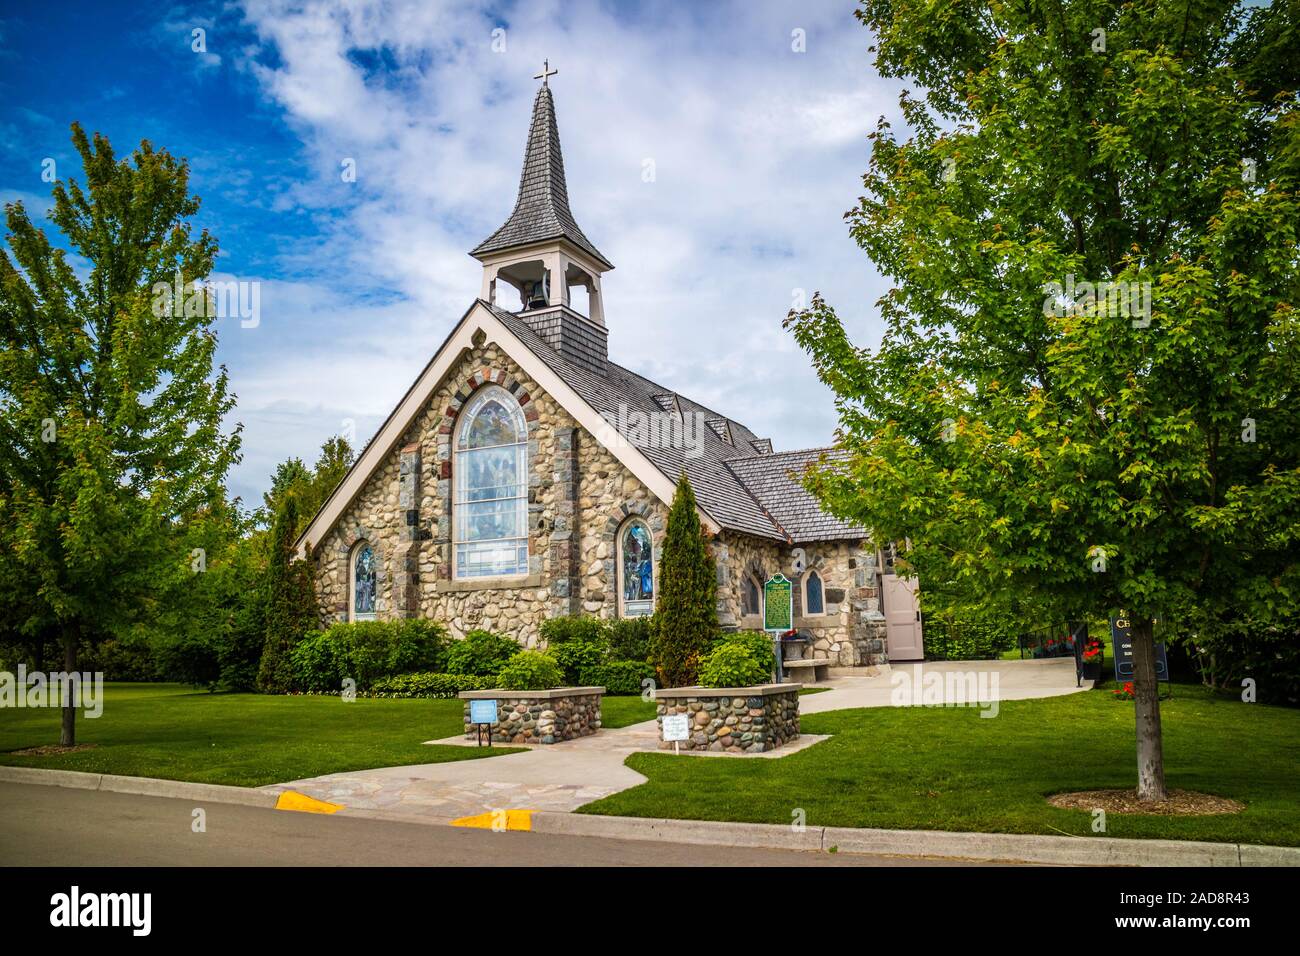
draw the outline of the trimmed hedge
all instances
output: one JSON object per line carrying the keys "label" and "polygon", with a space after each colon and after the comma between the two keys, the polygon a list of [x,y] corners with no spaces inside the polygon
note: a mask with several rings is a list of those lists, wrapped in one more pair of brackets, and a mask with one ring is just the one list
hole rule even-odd
{"label": "trimmed hedge", "polygon": [[377,681],[367,696],[393,698],[451,698],[464,691],[495,689],[498,683],[495,677],[485,677],[470,675],[429,672],[419,672],[388,677]]}
{"label": "trimmed hedge", "polygon": [[604,620],[595,617],[579,615],[549,618],[540,625],[539,635],[548,648],[554,650],[558,645],[578,641],[601,644],[603,646],[607,644],[606,633],[608,625]]}
{"label": "trimmed hedge", "polygon": [[647,662],[654,624],[652,617],[606,620],[590,616],[576,615],[549,619],[541,625],[540,635],[546,641],[547,653],[560,665],[566,685],[605,686],[610,695],[639,695],[642,691],[642,679],[655,679],[655,669]]}
{"label": "trimmed hedge", "polygon": [[595,666],[582,673],[579,683],[584,686],[605,686],[607,695],[620,696],[640,695],[644,688],[643,681],[647,679],[654,681],[657,676],[653,665],[642,661],[606,661]]}
{"label": "trimmed hedge", "polygon": [[521,650],[519,644],[511,637],[480,629],[468,632],[462,640],[452,642],[446,656],[446,670],[450,673],[480,676],[491,676],[499,673],[503,666]]}
{"label": "trimmed hedge", "polygon": [[327,692],[339,689],[345,678],[352,678],[360,689],[369,689],[380,679],[410,672],[441,670],[445,657],[446,629],[436,622],[417,618],[391,621],[367,621],[334,624],[326,630],[309,635],[292,649],[291,658],[295,685],[298,690]]}
{"label": "trimmed hedge", "polygon": [[555,660],[562,670],[565,683],[571,685],[584,684],[589,683],[583,675],[605,662],[607,650],[603,643],[582,637],[572,639],[560,644],[549,646],[547,653]]}

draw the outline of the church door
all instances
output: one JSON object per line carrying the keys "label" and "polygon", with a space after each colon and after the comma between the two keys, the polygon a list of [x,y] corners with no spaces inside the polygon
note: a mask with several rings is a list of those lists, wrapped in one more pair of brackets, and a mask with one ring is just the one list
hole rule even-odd
{"label": "church door", "polygon": [[919,661],[923,659],[923,642],[921,618],[917,596],[917,578],[901,577],[895,574],[883,574],[882,579],[882,593],[883,611],[886,621],[888,658],[892,662]]}

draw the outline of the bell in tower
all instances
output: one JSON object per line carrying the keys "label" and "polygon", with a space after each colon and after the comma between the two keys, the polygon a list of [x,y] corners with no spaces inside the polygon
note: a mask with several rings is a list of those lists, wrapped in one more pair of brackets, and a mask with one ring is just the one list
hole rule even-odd
{"label": "bell in tower", "polygon": [[[556,74],[547,62],[538,78],[544,82],[536,95],[516,205],[505,223],[470,253],[484,266],[482,298],[496,308],[516,313],[553,348],[573,360],[603,375],[607,358],[606,332],[600,277],[614,267],[581,232],[570,210],[558,130],[549,77]],[[576,308],[572,291],[579,288],[585,290],[586,310]],[[518,292],[518,308],[506,292],[508,286]]]}

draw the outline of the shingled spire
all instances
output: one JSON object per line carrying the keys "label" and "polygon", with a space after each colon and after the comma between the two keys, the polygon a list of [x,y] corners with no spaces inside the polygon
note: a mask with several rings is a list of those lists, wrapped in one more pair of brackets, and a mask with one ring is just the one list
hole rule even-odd
{"label": "shingled spire", "polygon": [[510,249],[542,242],[565,239],[593,258],[606,270],[614,268],[586,237],[575,221],[569,206],[566,181],[554,105],[550,87],[544,84],[537,91],[516,205],[511,215],[505,223],[470,253],[476,258]]}
{"label": "shingled spire", "polygon": [[[541,338],[564,357],[603,376],[607,367],[607,336],[600,276],[614,267],[583,234],[570,211],[556,117],[548,79],[555,73],[547,63],[539,77],[543,82],[536,95],[517,201],[509,220],[470,253],[483,264],[482,298],[493,306],[515,312]],[[575,290],[586,290],[586,307],[574,294]],[[512,302],[511,288],[519,297]]]}

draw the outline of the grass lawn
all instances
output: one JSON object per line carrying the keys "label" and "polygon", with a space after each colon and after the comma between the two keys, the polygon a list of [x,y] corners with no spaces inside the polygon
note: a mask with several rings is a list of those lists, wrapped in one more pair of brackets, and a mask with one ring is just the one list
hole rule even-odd
{"label": "grass lawn", "polygon": [[[1133,704],[1112,699],[1112,684],[1095,691],[1054,698],[1002,702],[997,718],[981,718],[979,709],[881,708],[835,711],[802,717],[801,728],[806,733],[836,735],[804,751],[777,759],[710,759],[634,753],[626,764],[649,778],[647,783],[584,806],[580,812],[651,817],[789,823],[796,808],[804,809],[808,825],[1091,835],[1091,813],[1053,808],[1043,798],[1056,792],[1135,787],[1136,773]],[[1236,798],[1248,806],[1241,814],[1197,817],[1107,816],[1107,834],[1116,836],[1300,845],[1300,711],[1218,698],[1196,685],[1175,685],[1173,700],[1161,701],[1167,785]]]}
{"label": "grass lawn", "polygon": [[463,702],[455,699],[422,700],[364,699],[343,703],[338,697],[211,694],[177,684],[105,684],[104,711],[98,720],[77,716],[77,742],[96,745],[93,749],[48,756],[16,756],[8,751],[58,743],[60,714],[58,709],[0,709],[0,764],[140,776],[252,787],[341,771],[480,758],[514,752],[514,748],[476,748],[422,745],[422,741],[452,736],[462,731]]}
{"label": "grass lawn", "polygon": [[602,727],[606,729],[614,729],[653,719],[656,715],[656,704],[652,702],[643,702],[639,696],[607,696],[602,699]]}

